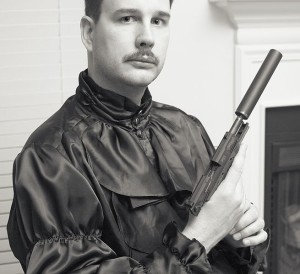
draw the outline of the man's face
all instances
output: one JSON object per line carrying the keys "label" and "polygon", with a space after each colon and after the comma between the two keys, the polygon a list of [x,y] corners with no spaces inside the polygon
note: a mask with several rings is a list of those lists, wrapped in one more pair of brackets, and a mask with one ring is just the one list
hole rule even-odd
{"label": "man's face", "polygon": [[158,76],[162,69],[165,60],[169,39],[169,28],[170,6],[169,0],[103,0],[100,17],[95,26],[92,51],[93,67],[100,84],[111,87],[111,86],[119,88],[126,87],[146,87]]}

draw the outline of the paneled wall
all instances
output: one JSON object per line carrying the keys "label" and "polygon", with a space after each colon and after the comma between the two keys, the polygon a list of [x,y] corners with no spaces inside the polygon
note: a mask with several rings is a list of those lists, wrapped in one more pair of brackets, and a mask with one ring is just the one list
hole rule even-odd
{"label": "paneled wall", "polygon": [[10,250],[7,238],[6,225],[13,195],[12,186],[12,169],[13,161],[31,132],[48,117],[59,108],[65,98],[74,93],[77,82],[78,72],[86,67],[85,59],[85,51],[80,41],[79,20],[83,13],[83,1],[65,0],[15,0],[13,1],[0,1],[0,273],[6,274],[15,273],[23,273],[17,261]]}

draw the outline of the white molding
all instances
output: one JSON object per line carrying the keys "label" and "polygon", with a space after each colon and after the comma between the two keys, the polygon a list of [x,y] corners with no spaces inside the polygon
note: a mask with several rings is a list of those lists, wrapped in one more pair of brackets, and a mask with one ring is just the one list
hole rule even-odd
{"label": "white molding", "polygon": [[[250,45],[263,44],[267,45],[278,44],[300,44],[300,26],[280,27],[257,27],[253,27],[249,28],[239,28],[236,30],[235,43],[241,45]],[[299,16],[300,19],[300,13]]]}
{"label": "white molding", "polygon": [[238,28],[261,27],[277,27],[296,26],[300,27],[300,0],[288,1],[280,0],[263,0],[259,1],[251,0],[208,0],[213,4],[218,7],[224,9],[228,16],[230,21]]}

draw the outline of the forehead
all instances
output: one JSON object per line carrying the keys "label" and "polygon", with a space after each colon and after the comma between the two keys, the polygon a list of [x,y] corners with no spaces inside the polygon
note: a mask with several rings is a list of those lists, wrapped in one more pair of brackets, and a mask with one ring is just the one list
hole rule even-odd
{"label": "forehead", "polygon": [[169,13],[170,11],[170,0],[103,0],[102,3],[101,8],[101,12],[105,12],[112,13],[118,10],[129,9],[134,9],[138,10],[142,12],[156,12],[161,11]]}

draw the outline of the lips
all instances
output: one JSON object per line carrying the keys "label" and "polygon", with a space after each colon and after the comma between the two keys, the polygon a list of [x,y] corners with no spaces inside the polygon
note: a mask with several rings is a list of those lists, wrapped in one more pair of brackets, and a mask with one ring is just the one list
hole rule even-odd
{"label": "lips", "polygon": [[125,57],[125,61],[128,62],[137,62],[147,64],[158,65],[158,58],[156,58],[152,52],[139,52]]}
{"label": "lips", "polygon": [[157,63],[155,58],[150,56],[138,56],[134,58],[133,58],[127,61],[133,61],[145,63],[155,64],[156,66],[156,62]]}

